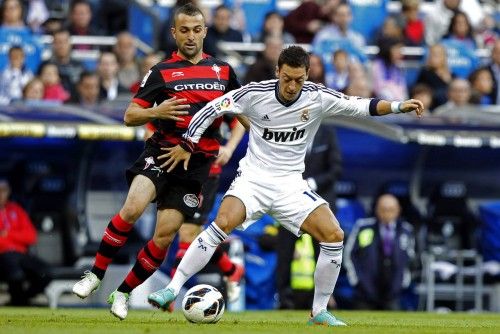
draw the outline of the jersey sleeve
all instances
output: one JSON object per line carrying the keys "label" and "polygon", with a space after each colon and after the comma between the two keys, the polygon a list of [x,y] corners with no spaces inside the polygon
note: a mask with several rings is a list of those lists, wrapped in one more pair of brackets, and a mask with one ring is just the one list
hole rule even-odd
{"label": "jersey sleeve", "polygon": [[319,86],[319,93],[321,94],[322,104],[322,109],[324,110],[325,116],[339,115],[356,116],[366,116],[370,115],[370,103],[372,99],[362,98],[354,96],[349,96],[334,90],[327,88],[323,86]]}
{"label": "jersey sleeve", "polygon": [[197,112],[190,122],[187,132],[183,135],[185,139],[196,144],[204,132],[216,118],[228,113],[235,114],[244,114],[249,110],[250,93],[247,85],[235,90],[233,90],[210,102],[203,108]]}
{"label": "jersey sleeve", "polygon": [[138,91],[132,100],[134,102],[145,108],[152,106],[155,102],[158,95],[159,94],[164,91],[165,86],[165,82],[157,66],[153,66],[146,74],[142,80]]}

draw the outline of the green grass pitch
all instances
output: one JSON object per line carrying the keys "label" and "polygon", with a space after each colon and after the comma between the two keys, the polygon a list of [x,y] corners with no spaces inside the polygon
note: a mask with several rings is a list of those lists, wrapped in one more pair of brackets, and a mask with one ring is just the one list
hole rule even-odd
{"label": "green grass pitch", "polygon": [[109,314],[108,309],[64,309],[52,310],[45,308],[13,308],[1,307],[0,312],[0,334],[32,333],[51,334],[77,334],[81,333],[118,334],[136,333],[141,334],[169,334],[173,333],[198,334],[280,333],[288,334],[299,333],[381,333],[385,334],[396,333],[458,333],[462,334],[477,333],[500,333],[500,314],[488,313],[481,314],[463,313],[436,314],[432,313],[374,312],[340,311],[334,314],[349,324],[345,328],[336,327],[306,326],[308,311],[262,311],[235,313],[226,312],[218,324],[189,324],[180,312],[166,313],[159,311],[130,311],[128,318],[124,321],[120,321]]}

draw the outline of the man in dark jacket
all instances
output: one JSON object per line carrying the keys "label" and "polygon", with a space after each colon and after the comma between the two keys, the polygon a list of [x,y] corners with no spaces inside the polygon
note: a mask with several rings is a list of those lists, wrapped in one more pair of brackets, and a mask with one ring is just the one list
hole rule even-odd
{"label": "man in dark jacket", "polygon": [[355,225],[349,237],[345,247],[345,265],[351,285],[355,287],[355,300],[359,309],[396,310],[400,309],[400,298],[402,290],[409,285],[411,280],[409,268],[411,260],[414,256],[414,240],[413,227],[408,223],[400,219],[400,206],[397,198],[389,194],[382,194],[377,200],[375,208],[375,217],[358,220]]}

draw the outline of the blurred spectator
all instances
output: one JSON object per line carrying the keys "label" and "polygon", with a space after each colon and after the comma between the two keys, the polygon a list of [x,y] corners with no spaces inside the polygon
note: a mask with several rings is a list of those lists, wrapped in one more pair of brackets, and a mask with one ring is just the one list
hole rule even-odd
{"label": "blurred spectator", "polygon": [[406,100],[408,95],[405,77],[401,65],[403,58],[401,53],[401,49],[403,46],[401,40],[393,39],[383,39],[379,46],[380,50],[377,59],[374,61],[372,66],[373,88],[375,95],[379,98],[390,100],[402,101]]}
{"label": "blurred spectator", "polygon": [[444,104],[437,108],[434,112],[435,115],[439,115],[450,111],[458,109],[462,107],[470,106],[469,102],[471,97],[471,87],[469,81],[461,78],[456,78],[451,81],[448,90],[448,101]]}
{"label": "blurred spectator", "polygon": [[458,11],[461,0],[437,0],[434,4],[432,10],[426,15],[425,20],[425,38],[427,45],[433,45],[440,42],[441,38],[445,35],[449,28],[451,20],[455,12]]}
{"label": "blurred spectator", "polygon": [[151,68],[162,60],[162,56],[160,54],[156,53],[153,52],[148,54],[142,58],[140,68],[140,76],[139,74],[140,81],[135,82],[130,88],[130,92],[136,94],[138,91],[142,80]]}
{"label": "blurred spectator", "polygon": [[255,63],[248,67],[243,83],[255,82],[272,79],[276,78],[276,68],[278,61],[279,56],[281,51],[283,47],[283,40],[279,37],[271,37],[266,38],[264,51],[260,54],[259,54]]}
{"label": "blurred spectator", "polygon": [[[498,30],[500,26],[497,27],[497,23],[495,20],[494,16],[490,14],[486,14],[480,24],[478,28],[475,30],[476,34],[475,38],[479,48],[493,48],[496,42],[500,37]],[[497,28],[497,32],[495,29]]]}
{"label": "blurred spectator", "polygon": [[369,98],[373,97],[373,93],[372,88],[370,85],[370,81],[367,76],[365,69],[362,64],[355,62],[351,62],[349,66],[349,85],[345,88],[345,93],[352,96],[357,96],[362,97]]}
{"label": "blurred spectator", "polygon": [[270,36],[280,37],[283,40],[284,44],[291,44],[295,42],[295,38],[289,33],[284,30],[284,20],[280,13],[275,11],[271,11],[266,14],[264,20],[261,32],[257,39],[258,42],[264,42],[267,37]]}
{"label": "blurred spectator", "polygon": [[345,94],[352,96],[356,96],[365,98],[369,98],[373,97],[373,94],[371,88],[367,79],[361,79],[357,78],[357,79],[350,80],[349,84],[346,88],[345,90]]}
{"label": "blurred spectator", "polygon": [[455,13],[460,10],[466,14],[473,27],[479,26],[480,22],[483,20],[484,14],[480,3],[476,0],[435,0],[433,6],[426,16],[425,19],[425,39],[427,45],[433,45],[440,42],[441,38],[445,35],[449,27],[451,19]]}
{"label": "blurred spectator", "polygon": [[140,73],[139,68],[139,63],[137,59],[137,51],[136,42],[134,36],[127,32],[122,32],[117,35],[117,40],[114,48],[114,52],[117,58],[119,66],[118,75],[118,79],[121,86],[129,88],[139,80]]}
{"label": "blurred spectator", "polygon": [[45,62],[40,66],[39,70],[38,75],[44,85],[44,100],[64,102],[70,99],[70,94],[66,91],[61,83],[61,77],[60,79],[58,68],[56,64],[49,62]]}
{"label": "blurred spectator", "polygon": [[403,41],[404,40],[404,36],[402,27],[398,23],[396,18],[392,16],[388,16],[384,21],[381,28],[378,32],[376,37],[375,44],[379,45],[383,40],[388,39],[395,39]]}
{"label": "blurred spectator", "polygon": [[350,62],[348,67],[349,73],[349,79],[351,80],[360,79],[364,80],[368,80],[367,75],[366,69],[365,68],[361,63],[357,62]]}
{"label": "blurred spectator", "polygon": [[493,47],[491,54],[491,62],[487,67],[490,72],[492,76],[494,85],[492,91],[490,95],[491,99],[496,105],[500,105],[500,39],[497,39]]}
{"label": "blurred spectator", "polygon": [[22,4],[20,0],[4,0],[0,6],[0,28],[21,28],[26,27],[24,20],[24,16]]}
{"label": "blurred spectator", "polygon": [[315,46],[330,40],[337,40],[344,39],[349,41],[355,47],[361,49],[365,46],[365,38],[359,33],[354,31],[350,27],[352,20],[352,15],[351,10],[348,4],[343,3],[338,5],[334,12],[330,14],[330,23],[319,30],[314,37],[313,43]]}
{"label": "blurred spectator", "polygon": [[66,29],[61,29],[53,33],[52,55],[49,61],[57,65],[62,84],[66,91],[70,92],[71,96],[75,94],[76,90],[75,86],[79,78],[80,74],[84,69],[83,64],[79,61],[71,58],[72,46],[70,39],[70,32]]}
{"label": "blurred spectator", "polygon": [[25,306],[29,304],[29,299],[42,292],[50,281],[47,264],[29,253],[29,247],[36,243],[37,233],[26,211],[19,205],[9,200],[11,190],[8,182],[5,178],[0,178],[0,266],[2,269],[0,272],[0,279],[7,282],[10,296],[10,305],[15,306]]}
{"label": "blurred spectator", "polygon": [[475,49],[476,43],[473,34],[473,29],[465,13],[458,11],[453,16],[451,19],[447,34],[444,37],[445,40],[457,41],[461,43],[465,46],[470,49]]}
{"label": "blurred spectator", "polygon": [[46,21],[49,17],[49,10],[47,7],[45,0],[30,0],[28,6],[26,19],[27,23],[30,27],[33,32],[42,33],[42,26]]}
{"label": "blurred spectator", "polygon": [[398,22],[403,31],[405,42],[406,45],[413,46],[419,46],[424,44],[424,34],[425,28],[423,20],[419,16],[419,12],[420,0],[402,0],[402,9],[401,13],[398,18]]}
{"label": "blurred spectator", "polygon": [[400,300],[403,289],[409,286],[411,280],[410,273],[410,264],[415,254],[414,249],[414,233],[411,225],[400,218],[401,207],[396,197],[390,194],[384,194],[376,199],[375,217],[358,220],[348,238],[345,248],[345,266],[347,270],[350,284],[355,287],[355,301],[359,309],[394,310],[401,309]]}
{"label": "blurred spectator", "polygon": [[424,84],[416,84],[410,91],[410,99],[415,99],[419,100],[423,103],[424,107],[424,110],[428,111],[432,111],[433,94],[432,90],[428,85]]}
{"label": "blurred spectator", "polygon": [[31,104],[36,103],[41,100],[43,100],[44,94],[44,85],[42,81],[37,77],[34,77],[24,86],[23,91],[23,102],[26,103]]}
{"label": "blurred spectator", "polygon": [[310,64],[308,80],[315,83],[326,85],[325,80],[325,70],[323,62],[321,57],[317,55],[311,53],[310,58]]}
{"label": "blurred spectator", "polygon": [[221,41],[230,42],[243,42],[243,36],[241,32],[230,27],[231,9],[224,5],[220,5],[215,8],[213,19],[213,24],[208,28],[206,37],[204,43],[204,52],[215,57],[223,55],[216,44]]}
{"label": "blurred spectator", "polygon": [[[69,13],[69,21],[67,27],[69,31],[72,36],[97,36],[101,34],[97,29],[90,25],[92,18],[92,13],[90,4],[85,0],[75,0],[71,2]],[[75,50],[79,50],[98,49],[94,45],[88,44],[74,44],[73,47]]]}
{"label": "blurred spectator", "polygon": [[111,101],[116,99],[120,95],[130,94],[130,91],[119,83],[118,76],[118,65],[117,58],[115,54],[111,52],[102,52],[99,58],[97,68],[97,72],[99,76],[100,82],[100,99],[105,100]]}
{"label": "blurred spectator", "polygon": [[0,104],[3,105],[9,104],[11,101],[22,98],[22,90],[28,81],[33,77],[33,73],[25,67],[25,55],[21,46],[14,46],[9,49],[8,57],[9,61],[7,66],[0,74]]}
{"label": "blurred spectator", "polygon": [[495,104],[491,97],[493,92],[494,84],[492,75],[488,68],[484,67],[473,71],[469,77],[469,82],[470,80],[472,90],[471,101],[472,104],[486,105],[490,105]]}
{"label": "blurred spectator", "polygon": [[447,99],[448,86],[453,78],[453,76],[448,66],[447,55],[445,47],[437,43],[429,48],[426,65],[421,69],[416,82],[428,85],[433,90],[433,102],[432,107],[433,109],[445,103]]}
{"label": "blurred spectator", "polygon": [[349,60],[349,56],[346,51],[339,49],[333,53],[332,61],[333,59],[333,66],[332,71],[327,73],[326,78],[326,86],[333,89],[338,91],[342,91],[348,86],[349,82],[349,66],[350,62]]}
{"label": "blurred spectator", "polygon": [[293,35],[297,43],[311,43],[315,35],[322,27],[322,26],[330,21],[330,17],[333,13],[341,1],[339,0],[303,0],[299,6],[287,14],[284,21],[285,26],[285,30]]}
{"label": "blurred spectator", "polygon": [[44,34],[52,35],[58,31],[63,29],[64,27],[64,19],[63,17],[53,16],[54,17],[49,17],[42,25],[42,29]]}
{"label": "blurred spectator", "polygon": [[81,75],[76,87],[77,94],[68,102],[74,104],[78,104],[85,108],[93,108],[100,103],[100,86],[99,77],[96,72],[84,71]]}

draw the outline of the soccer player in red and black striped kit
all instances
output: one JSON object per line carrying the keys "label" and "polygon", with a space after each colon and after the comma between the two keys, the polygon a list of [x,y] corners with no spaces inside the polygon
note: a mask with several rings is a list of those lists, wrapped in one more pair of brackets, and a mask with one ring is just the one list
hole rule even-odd
{"label": "soccer player in red and black striped kit", "polygon": [[[219,153],[215,161],[212,163],[207,181],[203,185],[200,195],[201,203],[193,217],[182,224],[178,232],[179,242],[174,264],[171,273],[172,278],[188,247],[195,238],[202,230],[203,225],[207,222],[208,217],[214,204],[219,185],[222,168],[230,159],[234,151],[244,135],[245,129],[237,119],[236,117],[227,117],[224,115],[223,120],[230,129],[227,140],[224,145],[220,146]],[[241,289],[240,282],[244,275],[244,266],[232,262],[227,253],[219,246],[212,257],[210,262],[217,265],[223,274],[226,282],[228,302],[235,302],[239,297]],[[151,137],[156,130],[155,122],[151,122],[146,125],[145,139]]]}
{"label": "soccer player in red and black striped kit", "polygon": [[130,188],[125,202],[119,213],[112,218],[104,233],[103,238],[96,255],[94,266],[73,288],[73,292],[81,298],[85,298],[98,288],[108,266],[117,252],[124,244],[134,224],[152,201],[157,203],[157,222],[153,237],[139,253],[135,264],[121,285],[109,296],[108,301],[111,305],[111,313],[122,320],[127,316],[129,293],[153,274],[164,260],[169,246],[183,222],[192,217],[198,209],[199,201],[198,197],[203,183],[207,180],[211,165],[219,151],[219,128],[221,120],[216,121],[200,141],[199,150],[193,156],[188,170],[180,166],[169,173],[161,169],[158,157],[164,153],[164,149],[181,143],[182,136],[194,114],[210,101],[240,86],[233,69],[226,63],[203,53],[203,40],[206,35],[205,21],[202,12],[195,6],[188,4],[176,10],[172,32],[179,50],[173,53],[172,57],[154,66],[146,75],[142,81],[139,90],[125,112],[124,121],[127,126],[139,126],[154,120],[158,123],[158,129],[151,138],[147,140],[144,151],[132,167],[127,170],[126,175]]}

